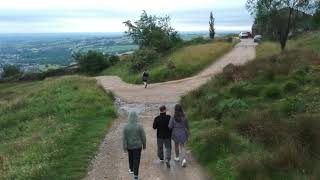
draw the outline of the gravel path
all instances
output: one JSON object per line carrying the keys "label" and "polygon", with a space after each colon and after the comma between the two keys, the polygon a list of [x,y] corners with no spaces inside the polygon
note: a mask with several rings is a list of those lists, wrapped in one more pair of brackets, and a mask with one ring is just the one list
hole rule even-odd
{"label": "gravel path", "polygon": [[[99,150],[97,155],[93,161],[85,180],[101,180],[105,179],[116,180],[127,180],[132,178],[128,172],[128,166],[127,155],[122,152],[121,141],[122,129],[127,120],[127,112],[134,110],[139,112],[141,122],[145,128],[147,136],[147,148],[142,154],[140,169],[140,180],[204,180],[211,179],[192,156],[189,150],[187,154],[188,160],[188,168],[182,168],[172,160],[172,169],[167,169],[164,164],[159,163],[156,154],[156,133],[152,128],[153,119],[158,113],[159,106],[163,104],[167,105],[170,115],[175,104],[181,96],[199,87],[205,83],[216,74],[222,71],[223,67],[231,63],[237,65],[243,64],[255,58],[255,45],[251,39],[247,40],[243,40],[230,52],[221,58],[206,69],[197,75],[192,77],[180,80],[161,83],[152,84],[146,89],[141,85],[135,85],[124,83],[119,77],[113,76],[106,76],[96,77],[100,85],[107,90],[113,92],[117,98],[116,103],[119,110],[119,117],[113,124],[105,138]],[[174,155],[174,150],[171,154]]]}

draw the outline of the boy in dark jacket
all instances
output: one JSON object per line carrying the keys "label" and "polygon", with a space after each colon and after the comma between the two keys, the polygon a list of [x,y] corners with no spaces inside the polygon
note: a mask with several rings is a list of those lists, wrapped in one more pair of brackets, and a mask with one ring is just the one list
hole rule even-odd
{"label": "boy in dark jacket", "polygon": [[161,162],[165,161],[164,160],[164,151],[163,146],[165,146],[166,152],[166,164],[168,168],[170,168],[171,152],[171,131],[168,126],[171,118],[171,116],[166,114],[166,108],[165,106],[161,106],[160,109],[160,115],[158,116],[154,119],[153,128],[157,130],[157,138],[158,152],[158,156]]}

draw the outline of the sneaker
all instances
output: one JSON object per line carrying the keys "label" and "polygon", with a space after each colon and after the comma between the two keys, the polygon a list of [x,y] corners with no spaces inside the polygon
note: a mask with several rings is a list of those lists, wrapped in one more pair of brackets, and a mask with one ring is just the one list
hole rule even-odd
{"label": "sneaker", "polygon": [[166,165],[168,169],[169,168],[172,167],[170,165],[170,161],[166,161]]}
{"label": "sneaker", "polygon": [[135,177],[132,179],[137,180],[139,179],[138,176],[133,176]]}
{"label": "sneaker", "polygon": [[133,174],[134,173],[130,168],[129,170],[129,174]]}
{"label": "sneaker", "polygon": [[174,161],[175,160],[176,161],[180,161],[179,157],[175,157]]}
{"label": "sneaker", "polygon": [[163,163],[164,161],[164,159],[160,159],[160,162]]}
{"label": "sneaker", "polygon": [[186,167],[187,161],[186,163],[186,159],[183,159],[182,164],[181,163],[182,167]]}

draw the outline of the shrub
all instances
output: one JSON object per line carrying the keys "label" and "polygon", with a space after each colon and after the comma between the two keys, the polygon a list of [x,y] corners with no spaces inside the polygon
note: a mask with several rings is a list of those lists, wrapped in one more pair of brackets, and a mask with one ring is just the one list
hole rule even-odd
{"label": "shrub", "polygon": [[75,53],[73,56],[73,57],[78,63],[80,67],[80,70],[83,72],[91,74],[96,74],[100,72],[104,69],[108,67],[108,55],[104,55],[103,53],[91,50],[86,53]]}
{"label": "shrub", "polygon": [[313,156],[319,156],[320,154],[320,130],[319,132],[320,126],[320,115],[304,114],[302,115],[296,116],[295,119],[297,122],[295,129],[295,131],[297,134],[297,138],[302,146],[303,147]]}
{"label": "shrub", "polygon": [[235,123],[235,127],[240,134],[246,137],[250,140],[254,142],[264,144],[268,149],[280,143],[283,139],[287,137],[289,133],[289,125],[284,122],[282,122],[278,114],[271,112],[261,112],[248,112],[240,117],[238,121]]}
{"label": "shrub", "polygon": [[19,77],[22,73],[19,67],[14,65],[6,65],[3,67],[3,71],[2,76],[4,78],[8,78]]}
{"label": "shrub", "polygon": [[229,64],[223,68],[223,72],[222,73],[225,78],[229,81],[233,81],[235,80],[234,76],[239,69],[238,68],[238,67],[232,64]]}
{"label": "shrub", "polygon": [[118,63],[120,60],[119,56],[115,55],[111,55],[109,58],[109,62],[111,66],[112,66]]}
{"label": "shrub", "polygon": [[241,98],[245,96],[255,96],[259,95],[261,88],[260,86],[253,85],[245,83],[237,83],[239,84],[235,84],[230,90],[231,94],[235,95],[236,97]]}
{"label": "shrub", "polygon": [[254,180],[258,179],[259,175],[262,174],[263,169],[264,169],[263,165],[258,158],[257,158],[252,155],[246,154],[244,154],[240,156],[236,162],[236,170],[238,175],[238,179],[241,180]]}
{"label": "shrub", "polygon": [[147,68],[154,63],[154,61],[159,57],[158,53],[154,50],[152,49],[139,49],[141,50],[137,50],[133,55],[131,61],[131,70],[135,72],[139,72],[142,71]]}
{"label": "shrub", "polygon": [[296,81],[290,80],[286,82],[283,87],[283,91],[288,92],[293,92],[298,89],[299,86]]}
{"label": "shrub", "polygon": [[265,88],[264,95],[265,97],[270,98],[279,98],[281,95],[281,89],[276,85],[269,85]]}
{"label": "shrub", "polygon": [[281,111],[289,115],[294,114],[292,113],[304,112],[305,110],[305,104],[301,99],[295,98],[288,98],[281,100],[280,105],[280,107]]}
{"label": "shrub", "polygon": [[304,157],[303,151],[301,151],[301,148],[297,147],[297,145],[291,140],[286,140],[288,141],[284,141],[284,143],[276,149],[270,161],[271,164],[269,164],[271,167],[272,168],[280,170],[288,170],[302,167],[303,163],[306,159]]}
{"label": "shrub", "polygon": [[198,153],[198,158],[202,161],[207,162],[217,157],[219,153],[221,153],[226,147],[230,146],[231,142],[231,138],[230,134],[221,127],[214,127],[216,128],[212,128],[196,132],[195,133],[192,138],[193,147],[195,148]]}
{"label": "shrub", "polygon": [[199,37],[195,37],[190,40],[191,41],[187,41],[186,40],[185,45],[192,45],[201,44],[205,44],[211,42],[211,40],[203,37],[201,36]]}

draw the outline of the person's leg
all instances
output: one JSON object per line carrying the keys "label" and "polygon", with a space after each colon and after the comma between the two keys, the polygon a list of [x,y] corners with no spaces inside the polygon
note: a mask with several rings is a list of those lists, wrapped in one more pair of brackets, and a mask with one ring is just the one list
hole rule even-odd
{"label": "person's leg", "polygon": [[157,138],[157,144],[158,150],[157,148],[158,154],[158,156],[160,160],[164,160],[163,148],[164,140],[159,138]]}
{"label": "person's leg", "polygon": [[138,177],[139,173],[139,169],[141,156],[141,150],[143,149],[138,149],[134,150],[133,166],[134,176],[134,177]]}
{"label": "person's leg", "polygon": [[133,172],[133,157],[134,153],[133,155],[133,150],[128,150],[128,154],[129,164],[129,171],[132,172]]}
{"label": "person's leg", "polygon": [[182,167],[185,167],[187,163],[186,158],[186,149],[185,144],[181,144],[179,145],[180,147],[180,152],[181,156],[180,154],[181,158],[182,164],[181,163]]}
{"label": "person's leg", "polygon": [[165,139],[164,142],[165,147],[166,151],[166,160],[169,161],[171,160],[171,149],[172,151],[171,139]]}
{"label": "person's leg", "polygon": [[176,158],[179,158],[179,145],[176,141],[175,143],[175,150]]}
{"label": "person's leg", "polygon": [[187,159],[186,158],[186,151],[185,144],[179,144],[180,150],[180,154],[181,160]]}

